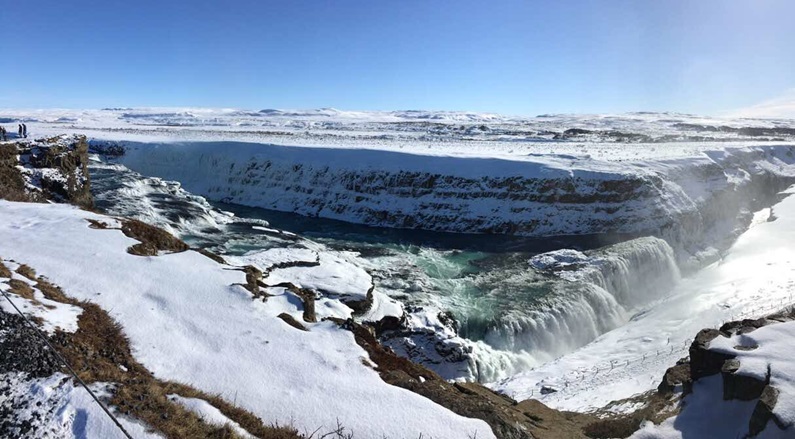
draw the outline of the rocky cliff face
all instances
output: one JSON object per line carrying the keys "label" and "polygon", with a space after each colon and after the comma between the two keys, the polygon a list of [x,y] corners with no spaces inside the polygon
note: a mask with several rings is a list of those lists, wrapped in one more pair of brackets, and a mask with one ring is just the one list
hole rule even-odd
{"label": "rocky cliff face", "polygon": [[776,203],[777,194],[795,182],[795,147],[781,145],[776,147],[736,148],[706,153],[706,160],[673,160],[660,163],[667,184],[674,186],[687,207],[668,217],[666,223],[653,233],[669,242],[676,252],[678,261],[683,272],[688,272],[720,259],[720,253],[728,248],[740,234],[745,231],[751,220],[752,212]]}
{"label": "rocky cliff face", "polygon": [[47,139],[0,144],[0,197],[13,201],[27,201],[42,202],[48,200],[74,204],[84,208],[93,208],[93,198],[90,191],[90,177],[88,171],[88,145],[84,136],[60,136]]}
{"label": "rocky cliff face", "polygon": [[660,177],[641,169],[605,165],[593,171],[584,163],[558,157],[549,162],[516,161],[490,158],[425,156],[387,151],[292,147],[228,142],[224,143],[196,143],[128,146],[121,162],[135,171],[181,182],[189,190],[215,200],[384,227],[407,228],[467,233],[510,234],[536,236],[643,230],[642,223],[658,217],[667,206],[653,202],[660,196],[662,185]]}
{"label": "rocky cliff face", "polygon": [[539,236],[605,234],[655,235],[666,239],[683,259],[696,255],[694,264],[714,256],[746,225],[755,202],[773,194],[795,180],[795,145],[724,149],[684,159],[621,163],[554,155],[515,159],[418,155],[388,151],[290,147],[229,142],[192,142],[188,143],[128,145],[120,161],[135,171],[181,182],[185,188],[209,199],[377,226],[455,232]]}

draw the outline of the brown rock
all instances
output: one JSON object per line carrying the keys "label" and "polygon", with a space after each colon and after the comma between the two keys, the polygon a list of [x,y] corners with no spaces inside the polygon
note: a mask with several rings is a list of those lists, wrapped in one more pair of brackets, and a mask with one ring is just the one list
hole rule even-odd
{"label": "brown rock", "polygon": [[184,242],[164,230],[137,220],[131,219],[125,219],[122,223],[122,231],[125,235],[142,242],[128,248],[128,253],[143,256],[156,256],[161,251],[176,253],[188,250],[189,246]]}
{"label": "brown rock", "polygon": [[449,383],[430,370],[396,355],[379,344],[372,329],[356,323],[351,320],[329,319],[352,331],[358,344],[366,350],[370,359],[376,364],[376,369],[385,382],[417,393],[463,416],[481,419],[488,423],[495,435],[501,439],[567,439],[586,438],[582,428],[598,419],[590,415],[557,411],[549,408],[534,400],[518,402],[504,395],[496,393],[478,383]]}
{"label": "brown rock", "polygon": [[721,368],[726,360],[734,358],[734,356],[709,350],[709,345],[712,340],[721,335],[720,331],[716,329],[702,329],[697,335],[690,348],[690,375],[693,382],[703,377],[714,375],[721,372]]}
{"label": "brown rock", "polygon": [[777,389],[767,384],[762,392],[756,405],[749,422],[749,435],[756,436],[764,430],[771,419],[777,424],[779,428],[783,429],[785,428],[774,414],[773,411],[776,405],[779,393]]}
{"label": "brown rock", "polygon": [[723,400],[735,400],[750,401],[759,398],[767,384],[767,380],[762,380],[749,376],[736,373],[740,366],[740,361],[735,359],[729,359],[724,362],[721,371],[723,382]]}
{"label": "brown rock", "polygon": [[289,314],[285,313],[280,313],[277,317],[281,319],[289,325],[297,329],[304,331],[308,331],[308,329],[302,324]]}
{"label": "brown rock", "polygon": [[660,394],[672,394],[677,386],[682,384],[684,393],[689,393],[692,383],[690,373],[690,366],[689,362],[684,362],[680,361],[677,365],[667,369],[663,378],[657,389]]}

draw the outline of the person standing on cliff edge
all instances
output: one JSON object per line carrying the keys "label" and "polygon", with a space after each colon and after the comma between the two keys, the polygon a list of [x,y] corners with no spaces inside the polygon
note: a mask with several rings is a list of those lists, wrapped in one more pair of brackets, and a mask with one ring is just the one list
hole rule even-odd
{"label": "person standing on cliff edge", "polygon": [[23,131],[22,124],[19,124],[18,127],[18,137],[21,138],[22,136]]}
{"label": "person standing on cliff edge", "polygon": [[26,124],[23,123],[22,126],[22,133],[24,138],[27,138],[27,129]]}

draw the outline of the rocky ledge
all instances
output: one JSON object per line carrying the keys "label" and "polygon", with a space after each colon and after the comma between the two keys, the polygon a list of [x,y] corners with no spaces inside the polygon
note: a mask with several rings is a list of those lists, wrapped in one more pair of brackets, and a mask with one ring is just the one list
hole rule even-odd
{"label": "rocky ledge", "polygon": [[93,198],[90,191],[90,178],[88,170],[88,145],[84,136],[60,136],[44,139],[0,143],[0,198],[15,201],[45,202],[50,201],[74,204],[89,209],[93,207]]}
{"label": "rocky ledge", "polygon": [[791,351],[787,344],[792,342],[787,336],[795,326],[795,308],[789,308],[762,318],[729,322],[717,329],[704,329],[697,334],[689,350],[689,358],[682,359],[674,366],[668,369],[658,388],[659,395],[671,395],[681,390],[683,396],[712,389],[706,386],[702,387],[696,386],[698,382],[719,375],[722,393],[709,396],[712,400],[756,402],[747,421],[747,435],[752,438],[769,428],[792,431],[792,422],[788,419],[782,419],[776,408],[782,399],[789,400],[794,395],[788,395],[790,389],[779,387],[779,383],[785,383],[786,379],[775,379],[776,372],[786,378],[788,365],[778,361],[777,355],[785,351]]}

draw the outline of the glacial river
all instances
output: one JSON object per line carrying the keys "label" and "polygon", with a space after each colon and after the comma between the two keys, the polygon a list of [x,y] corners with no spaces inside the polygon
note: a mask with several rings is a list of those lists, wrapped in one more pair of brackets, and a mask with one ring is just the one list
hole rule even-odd
{"label": "glacial river", "polygon": [[[492,381],[510,376],[570,352],[594,340],[598,336],[621,325],[669,290],[679,277],[670,247],[661,240],[614,236],[555,237],[539,239],[503,236],[471,235],[370,227],[244,206],[210,202],[182,189],[178,183],[143,176],[120,165],[94,161],[90,168],[97,208],[113,214],[137,218],[163,227],[192,244],[225,255],[240,255],[269,248],[302,246],[306,239],[332,250],[355,255],[353,262],[369,271],[377,290],[403,303],[408,315],[408,332],[384,341],[393,349],[431,367],[446,377]],[[563,248],[584,251],[574,266],[555,253]],[[531,259],[548,251],[552,259],[531,264]]]}

